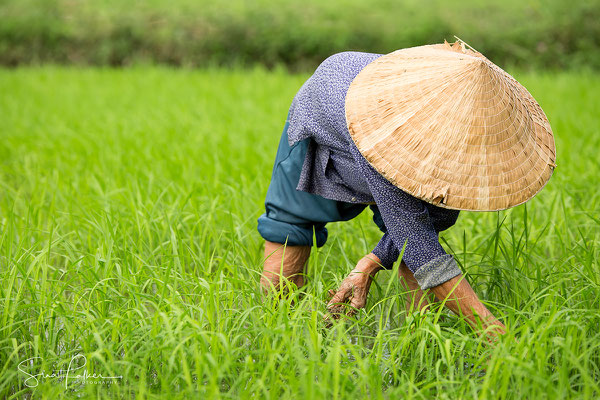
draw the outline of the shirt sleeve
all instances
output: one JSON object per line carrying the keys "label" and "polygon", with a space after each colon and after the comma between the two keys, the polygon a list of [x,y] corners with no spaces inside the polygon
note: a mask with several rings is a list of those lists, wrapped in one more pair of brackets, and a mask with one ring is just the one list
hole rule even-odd
{"label": "shirt sleeve", "polygon": [[460,274],[461,272],[453,257],[445,252],[439,242],[438,234],[429,215],[426,203],[406,193],[389,182],[371,166],[361,154],[353,143],[351,143],[351,150],[356,161],[366,180],[387,230],[374,252],[381,259],[375,251],[379,251],[380,246],[385,259],[389,251],[389,239],[398,250],[406,245],[403,255],[403,260],[407,266],[414,274],[421,288],[426,289],[439,285]]}
{"label": "shirt sleeve", "polygon": [[447,229],[455,224],[458,218],[459,214],[458,210],[447,209],[435,206],[431,204],[426,203],[425,206],[427,207],[429,215],[432,221],[434,228],[438,233]]}
{"label": "shirt sleeve", "polygon": [[382,266],[386,269],[392,269],[393,263],[397,261],[399,254],[398,249],[393,242],[390,235],[387,232],[387,228],[384,223],[378,208],[375,204],[370,206],[373,213],[373,221],[384,234],[380,241],[372,252],[375,255],[379,258]]}
{"label": "shirt sleeve", "polygon": [[394,261],[395,263],[399,256],[399,252],[397,247],[393,242],[390,235],[385,232],[383,236],[375,248],[372,252],[375,255],[380,259],[383,268],[388,269],[392,269]]}

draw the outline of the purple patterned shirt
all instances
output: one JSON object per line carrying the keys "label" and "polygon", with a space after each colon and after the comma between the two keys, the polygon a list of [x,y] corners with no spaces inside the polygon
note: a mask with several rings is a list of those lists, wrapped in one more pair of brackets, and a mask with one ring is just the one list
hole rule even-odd
{"label": "purple patterned shirt", "polygon": [[345,96],[352,81],[365,66],[382,55],[378,54],[352,52],[343,52],[327,58],[304,84],[296,95],[290,107],[288,137],[290,145],[307,138],[311,138],[297,189],[334,200],[352,203],[375,203],[386,227],[383,237],[372,252],[380,258],[384,267],[389,268],[399,257],[400,249],[404,248],[403,259],[423,289],[439,285],[461,273],[453,257],[445,252],[438,240],[439,232],[453,225],[458,217],[458,211],[436,207],[406,193],[389,182],[372,167],[360,153],[349,135],[345,117]]}

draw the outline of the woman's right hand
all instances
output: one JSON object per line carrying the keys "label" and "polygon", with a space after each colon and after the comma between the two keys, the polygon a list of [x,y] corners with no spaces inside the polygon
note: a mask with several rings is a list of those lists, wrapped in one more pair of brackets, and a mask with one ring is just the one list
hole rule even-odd
{"label": "woman's right hand", "polygon": [[329,294],[331,298],[327,305],[328,313],[325,317],[326,320],[332,319],[339,319],[341,315],[353,316],[360,309],[365,306],[372,280],[378,271],[382,269],[379,258],[371,253],[361,259],[347,277],[341,283],[337,291],[330,290]]}

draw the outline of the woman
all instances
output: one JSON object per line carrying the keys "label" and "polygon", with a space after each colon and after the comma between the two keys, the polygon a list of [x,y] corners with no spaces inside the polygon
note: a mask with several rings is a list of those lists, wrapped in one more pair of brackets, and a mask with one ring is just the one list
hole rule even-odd
{"label": "woman", "polygon": [[429,289],[454,312],[465,316],[471,325],[481,324],[502,334],[504,327],[481,302],[463,276],[453,257],[445,252],[438,241],[438,234],[455,223],[460,210],[489,211],[505,209],[522,203],[533,197],[548,181],[555,166],[555,149],[551,128],[542,110],[525,88],[479,53],[458,42],[404,49],[385,55],[351,52],[336,54],[323,62],[294,97],[279,146],[265,204],[266,212],[258,219],[258,229],[265,241],[265,263],[261,283],[265,289],[279,286],[282,277],[300,287],[304,282],[303,272],[315,237],[316,246],[322,246],[327,239],[326,222],[352,220],[369,205],[383,236],[371,253],[362,258],[332,297],[328,308],[336,315],[349,301],[351,313],[365,305],[371,280],[378,270],[391,267],[403,251],[399,272],[405,286],[413,293],[406,308],[427,306],[423,291]]}

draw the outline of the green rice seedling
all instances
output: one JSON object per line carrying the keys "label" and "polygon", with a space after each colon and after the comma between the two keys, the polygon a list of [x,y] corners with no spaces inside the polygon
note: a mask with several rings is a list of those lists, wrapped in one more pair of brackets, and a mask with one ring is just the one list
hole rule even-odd
{"label": "green rice seedling", "polygon": [[[405,313],[405,296],[394,271],[379,272],[364,311],[327,329],[323,321],[328,290],[336,287],[356,261],[376,244],[379,234],[367,212],[350,222],[330,224],[330,242],[310,255],[307,286],[281,299],[263,297],[259,289],[262,249],[255,222],[262,209],[276,148],[290,101],[307,75],[291,75],[282,70],[194,70],[142,67],[120,70],[43,67],[0,71],[0,398],[33,398],[106,397],[148,399],[169,398],[480,398],[597,398],[600,394],[600,269],[599,265],[600,215],[599,175],[600,120],[595,109],[600,82],[597,75],[581,73],[514,73],[541,103],[552,124],[557,142],[558,166],[548,186],[529,203],[500,213],[462,213],[456,226],[442,234],[442,244],[456,257],[473,287],[508,327],[508,333],[492,346],[475,334],[463,320],[437,307],[426,313]],[[69,378],[48,376],[70,367],[75,368]]]}

